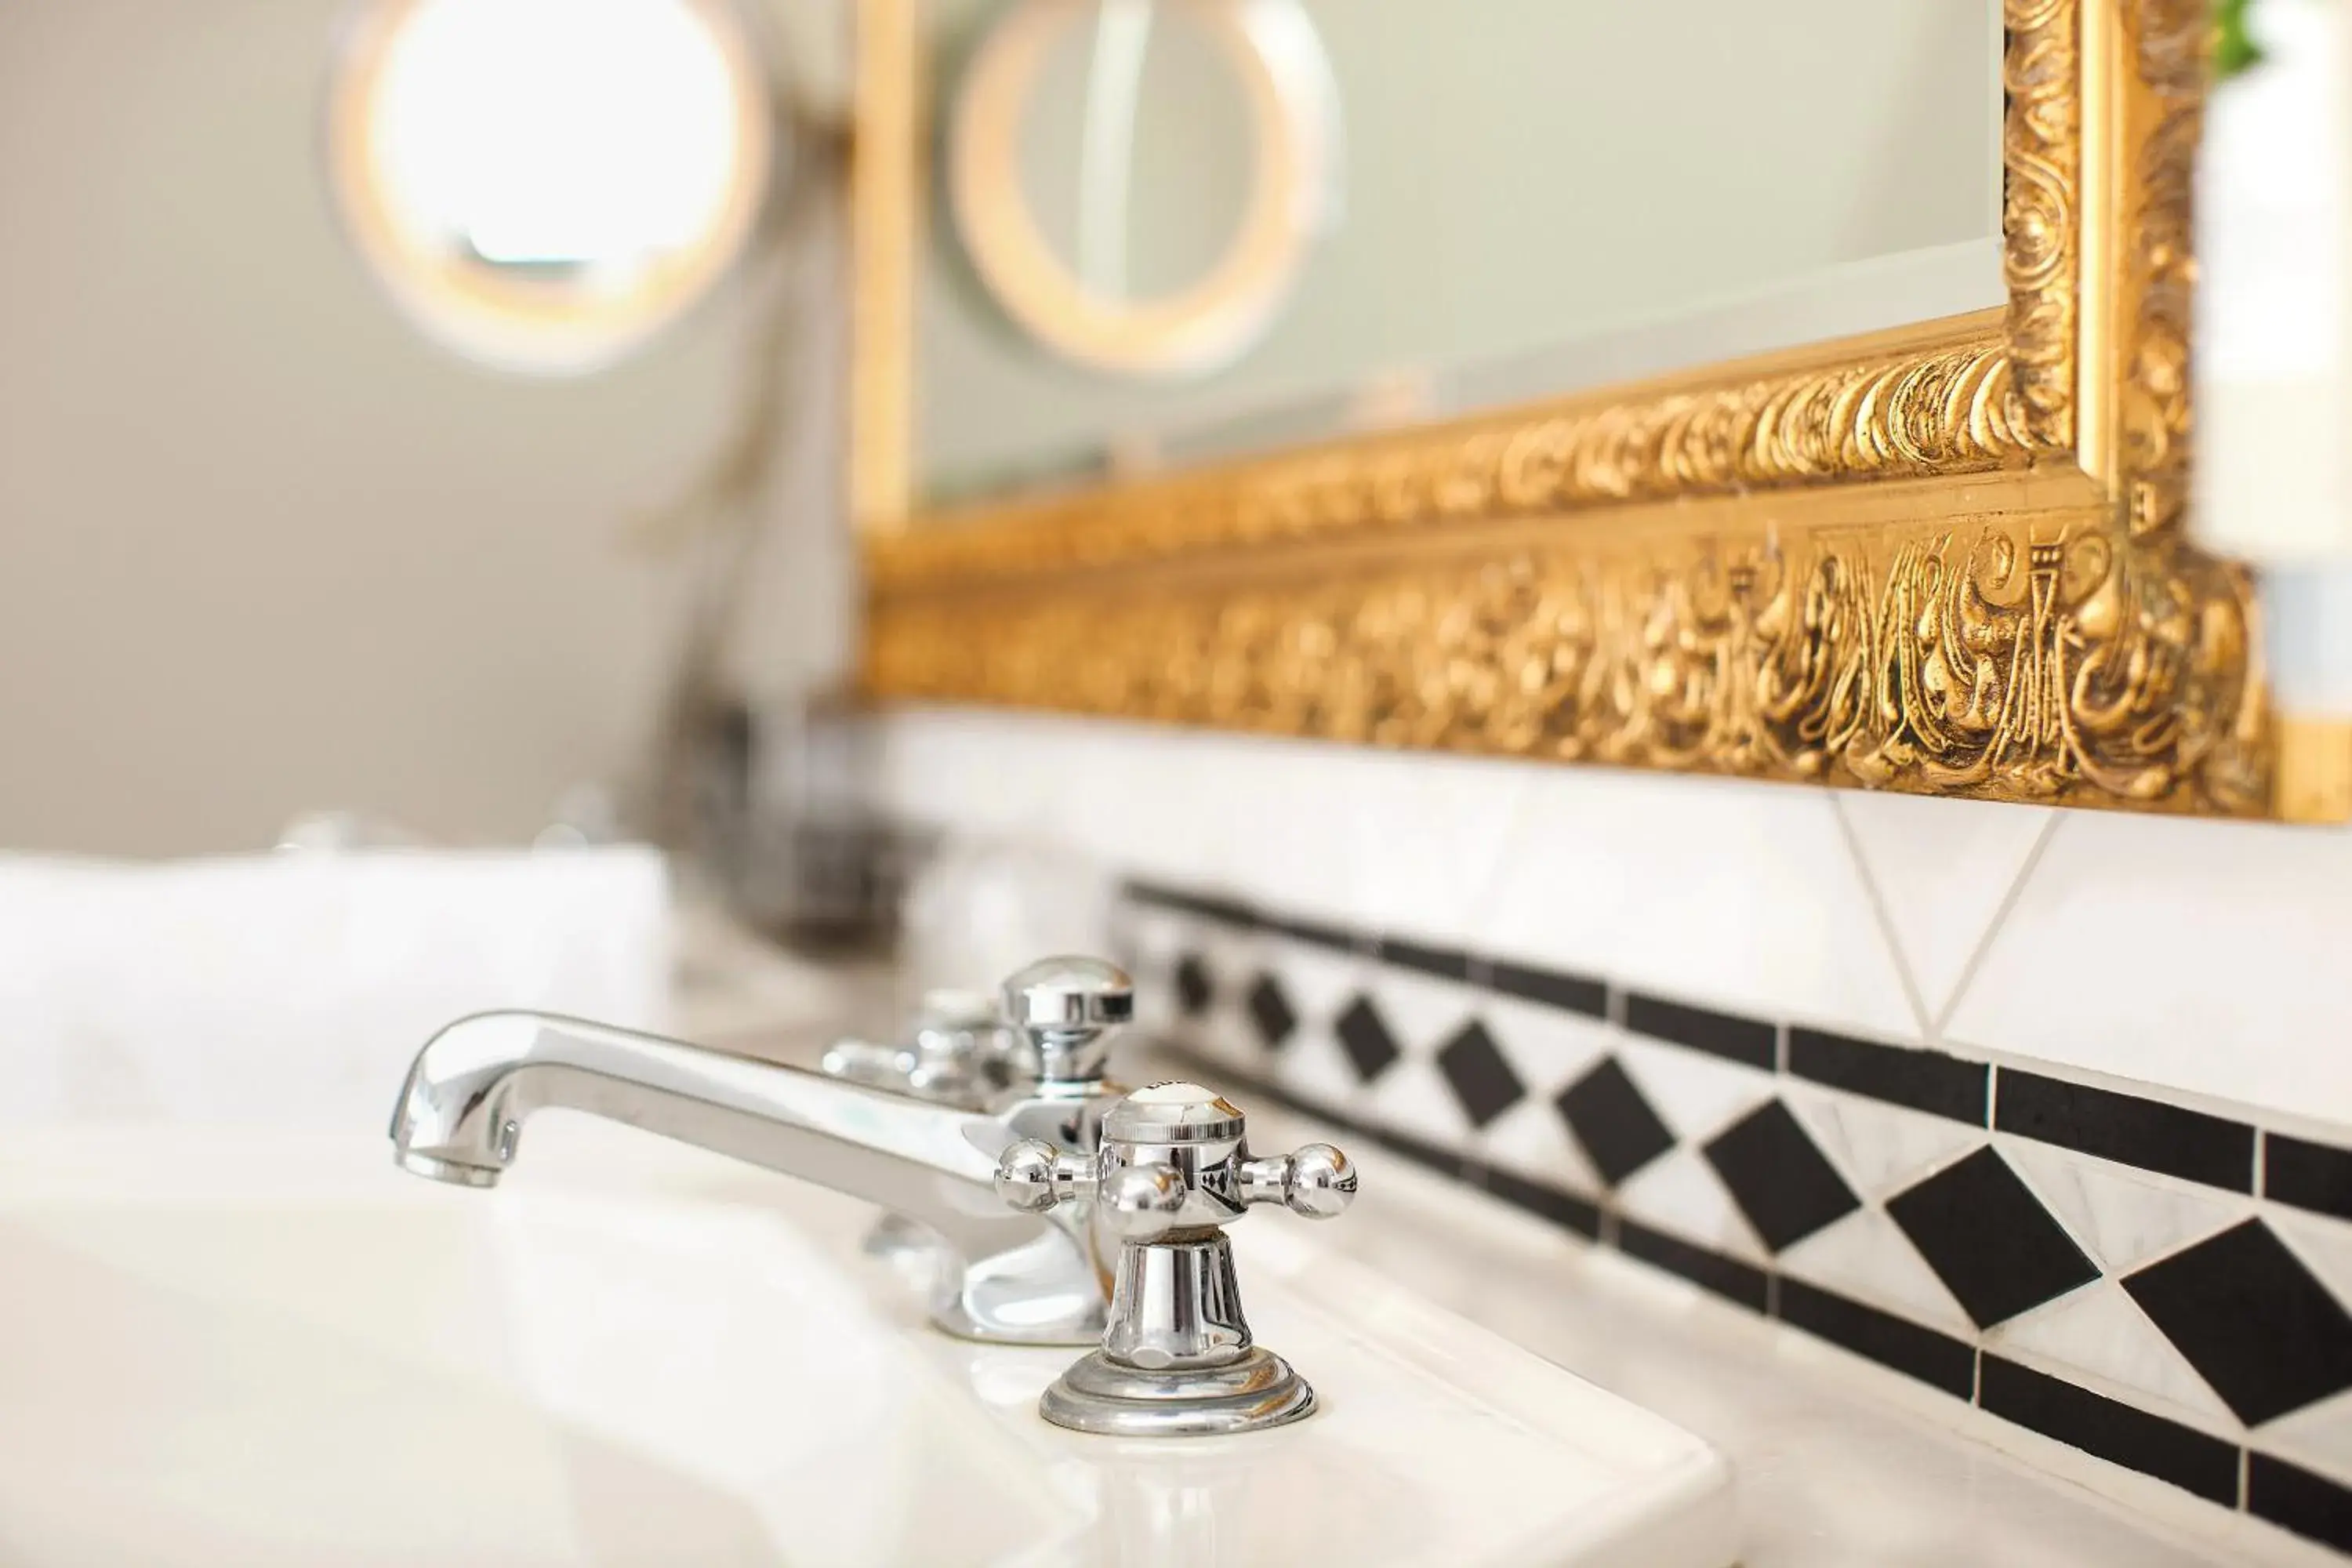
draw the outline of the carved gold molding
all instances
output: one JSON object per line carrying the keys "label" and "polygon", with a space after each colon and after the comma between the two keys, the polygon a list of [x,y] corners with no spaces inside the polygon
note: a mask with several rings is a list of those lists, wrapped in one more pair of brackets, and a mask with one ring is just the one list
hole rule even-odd
{"label": "carved gold molding", "polygon": [[2245,816],[2339,813],[2352,756],[2338,731],[2275,724],[2264,700],[2249,582],[2184,541],[2190,176],[2203,90],[2204,0],[2006,0],[2005,309],[1659,383],[1054,499],[932,515],[869,542],[866,687],[877,697],[994,703],[1341,740],[2012,800]]}

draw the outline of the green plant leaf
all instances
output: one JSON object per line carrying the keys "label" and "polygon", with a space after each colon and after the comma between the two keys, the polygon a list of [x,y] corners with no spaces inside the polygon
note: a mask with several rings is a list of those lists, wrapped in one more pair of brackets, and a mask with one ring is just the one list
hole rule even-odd
{"label": "green plant leaf", "polygon": [[2260,63],[2266,57],[2247,28],[2247,16],[2253,0],[2215,0],[2215,37],[2213,50],[2214,80],[2227,80]]}

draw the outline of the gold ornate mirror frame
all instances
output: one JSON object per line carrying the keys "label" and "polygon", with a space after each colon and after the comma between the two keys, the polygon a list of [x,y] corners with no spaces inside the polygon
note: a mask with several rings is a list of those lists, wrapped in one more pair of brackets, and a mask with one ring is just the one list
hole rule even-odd
{"label": "gold ornate mirror frame", "polygon": [[995,704],[1303,737],[2014,801],[2300,820],[2341,820],[2352,807],[2352,748],[2343,726],[2274,714],[2260,670],[2257,607],[2248,574],[2186,539],[2191,177],[2208,66],[2210,0],[2005,0],[2004,239],[2008,307],[1627,386],[1055,497],[916,514],[910,507],[914,257],[922,188],[918,0],[859,0],[851,489],[868,586],[861,679],[875,699]]}

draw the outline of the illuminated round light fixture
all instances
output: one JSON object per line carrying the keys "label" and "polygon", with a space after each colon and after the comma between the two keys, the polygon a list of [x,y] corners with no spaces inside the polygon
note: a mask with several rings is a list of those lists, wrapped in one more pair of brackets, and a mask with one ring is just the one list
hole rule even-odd
{"label": "illuminated round light fixture", "polygon": [[[999,20],[976,48],[954,101],[947,157],[949,195],[957,230],[982,281],[1006,313],[1038,342],[1069,360],[1100,370],[1150,376],[1202,375],[1239,360],[1271,327],[1316,241],[1337,216],[1340,138],[1336,83],[1318,34],[1297,0],[1185,0],[1165,7],[1166,25],[1188,28],[1213,50],[1244,105],[1248,170],[1231,240],[1201,273],[1170,290],[1134,299],[1085,264],[1087,251],[1123,253],[1123,240],[1089,244],[1129,223],[1130,203],[1155,195],[1129,189],[1127,167],[1136,132],[1143,52],[1161,0],[1027,0]],[[1082,27],[1094,30],[1078,151],[1077,265],[1058,253],[1033,205],[1024,174],[1024,132],[1057,62]]]}
{"label": "illuminated round light fixture", "polygon": [[336,65],[329,103],[329,163],[336,200],[361,254],[405,312],[428,334],[466,356],[507,369],[559,375],[593,370],[624,355],[702,298],[747,247],[782,153],[770,81],[740,18],[724,0],[371,0],[356,16]]}

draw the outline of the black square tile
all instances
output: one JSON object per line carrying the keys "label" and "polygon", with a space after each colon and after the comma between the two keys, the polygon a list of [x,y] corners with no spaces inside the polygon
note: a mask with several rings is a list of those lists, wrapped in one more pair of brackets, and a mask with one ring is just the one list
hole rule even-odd
{"label": "black square tile", "polygon": [[1473,1126],[1482,1129],[1525,1097],[1526,1088],[1481,1022],[1473,1019],[1439,1051],[1437,1063]]}
{"label": "black square tile", "polygon": [[1206,965],[1198,954],[1187,952],[1179,960],[1173,973],[1177,997],[1182,1015],[1188,1017],[1199,1017],[1206,1012],[1214,996],[1214,988]]}
{"label": "black square tile", "polygon": [[2252,1191],[2253,1131],[2247,1124],[2131,1095],[2003,1068],[1997,1076],[1995,1124],[1998,1129],[2128,1164],[2240,1192]]}
{"label": "black square tile", "polygon": [[1559,1095],[1555,1102],[1574,1136],[1604,1182],[1613,1187],[1674,1146],[1674,1136],[1613,1056],[1603,1059]]}
{"label": "black square tile", "polygon": [[2262,1221],[2252,1219],[2125,1278],[2124,1288],[2233,1412],[2251,1426],[2269,1420],[2352,1385],[2352,1317]]}
{"label": "black square tile", "polygon": [[1359,996],[1339,1018],[1334,1030],[1361,1080],[1369,1084],[1386,1071],[1402,1055],[1391,1032],[1368,997]]}
{"label": "black square tile", "polygon": [[2352,1552],[2352,1490],[2294,1465],[2259,1452],[2250,1453],[2246,1508],[2256,1516],[2341,1552]]}
{"label": "black square tile", "polygon": [[1981,1126],[1988,1119],[1990,1067],[1928,1049],[1885,1045],[1810,1028],[1793,1027],[1790,1030],[1788,1069],[1792,1075],[1879,1100]]}
{"label": "black square tile", "polygon": [[2352,1151],[2296,1139],[2273,1131],[2264,1139],[2264,1196],[2302,1208],[2352,1219]]}
{"label": "black square tile", "polygon": [[1262,973],[1253,985],[1246,998],[1246,1005],[1265,1047],[1272,1051],[1284,1044],[1297,1026],[1297,1015],[1278,980],[1271,973]]}
{"label": "black square tile", "polygon": [[1776,1253],[1858,1208],[1861,1202],[1780,1101],[1772,1099],[1717,1135],[1702,1151],[1768,1248]]}
{"label": "black square tile", "polygon": [[1990,1413],[2112,1462],[2160,1479],[2228,1507],[2237,1504],[2239,1449],[2221,1439],[1987,1352],[1982,1355],[1978,1404]]}
{"label": "black square tile", "polygon": [[1996,1151],[1988,1146],[1890,1199],[1886,1210],[1979,1328],[1990,1326],[2097,1279],[2099,1271]]}

